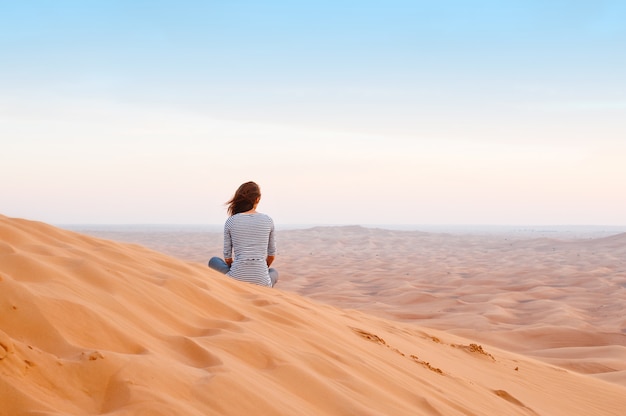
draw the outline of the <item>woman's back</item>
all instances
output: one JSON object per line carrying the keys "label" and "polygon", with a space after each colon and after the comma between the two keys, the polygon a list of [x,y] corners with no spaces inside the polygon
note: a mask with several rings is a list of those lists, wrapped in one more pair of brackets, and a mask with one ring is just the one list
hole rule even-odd
{"label": "woman's back", "polygon": [[274,238],[274,224],[270,217],[261,213],[240,213],[229,217],[225,224],[224,231],[224,257],[229,259],[232,255],[233,262],[228,275],[239,280],[267,286],[272,285],[269,275],[266,260],[268,256],[274,256],[276,249]]}
{"label": "woman's back", "polygon": [[[231,248],[234,255],[234,260],[259,259],[265,260],[267,256],[275,254],[274,231],[274,225],[272,219],[265,214],[259,213],[245,214],[247,213],[240,213],[232,216],[227,219],[224,230],[225,235],[224,244],[224,254],[231,255]],[[230,241],[232,246],[228,247]]]}

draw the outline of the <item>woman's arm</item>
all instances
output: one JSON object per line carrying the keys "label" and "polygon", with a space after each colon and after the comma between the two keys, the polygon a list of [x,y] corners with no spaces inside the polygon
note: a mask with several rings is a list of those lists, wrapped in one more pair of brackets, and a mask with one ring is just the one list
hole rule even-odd
{"label": "woman's arm", "polygon": [[224,259],[227,265],[231,266],[233,262],[232,255],[232,248],[233,250],[232,241],[232,237],[230,231],[230,225],[228,220],[227,220],[224,227],[223,248]]}
{"label": "woman's arm", "polygon": [[270,217],[270,223],[271,225],[269,234],[268,239],[268,249],[267,253],[268,253],[266,260],[268,268],[271,265],[275,258],[276,250],[276,246],[274,236],[274,226],[273,222]]}

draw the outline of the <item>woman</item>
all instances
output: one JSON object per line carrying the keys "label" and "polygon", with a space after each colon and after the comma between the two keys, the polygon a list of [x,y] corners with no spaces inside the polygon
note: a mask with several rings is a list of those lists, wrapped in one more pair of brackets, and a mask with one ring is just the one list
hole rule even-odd
{"label": "woman", "polygon": [[257,212],[256,209],[261,197],[260,187],[255,182],[246,182],[240,186],[227,204],[229,217],[226,221],[224,227],[224,259],[213,257],[209,262],[209,267],[238,280],[265,286],[273,287],[278,280],[278,272],[274,269],[269,267],[274,260],[276,252],[273,221],[268,215]]}

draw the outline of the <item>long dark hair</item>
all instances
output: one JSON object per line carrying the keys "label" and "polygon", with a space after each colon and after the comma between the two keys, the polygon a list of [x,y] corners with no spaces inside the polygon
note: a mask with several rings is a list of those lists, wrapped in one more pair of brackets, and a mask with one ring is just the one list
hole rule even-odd
{"label": "long dark hair", "polygon": [[261,195],[260,187],[254,182],[250,181],[243,184],[239,187],[231,199],[227,203],[228,206],[227,211],[230,216],[251,210]]}

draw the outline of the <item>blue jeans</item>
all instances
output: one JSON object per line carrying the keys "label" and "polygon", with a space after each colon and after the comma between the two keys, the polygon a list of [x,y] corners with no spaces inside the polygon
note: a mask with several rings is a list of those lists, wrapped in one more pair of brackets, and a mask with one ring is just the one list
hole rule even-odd
{"label": "blue jeans", "polygon": [[210,268],[219,272],[223,274],[227,274],[230,269],[230,267],[222,258],[216,257],[212,257],[209,262],[208,264],[209,268]]}
{"label": "blue jeans", "polygon": [[[212,257],[208,264],[209,268],[217,271],[223,274],[227,274],[230,270],[230,266],[220,257]],[[274,287],[278,280],[278,271],[273,268],[269,268],[268,270],[271,282],[271,286]]]}

